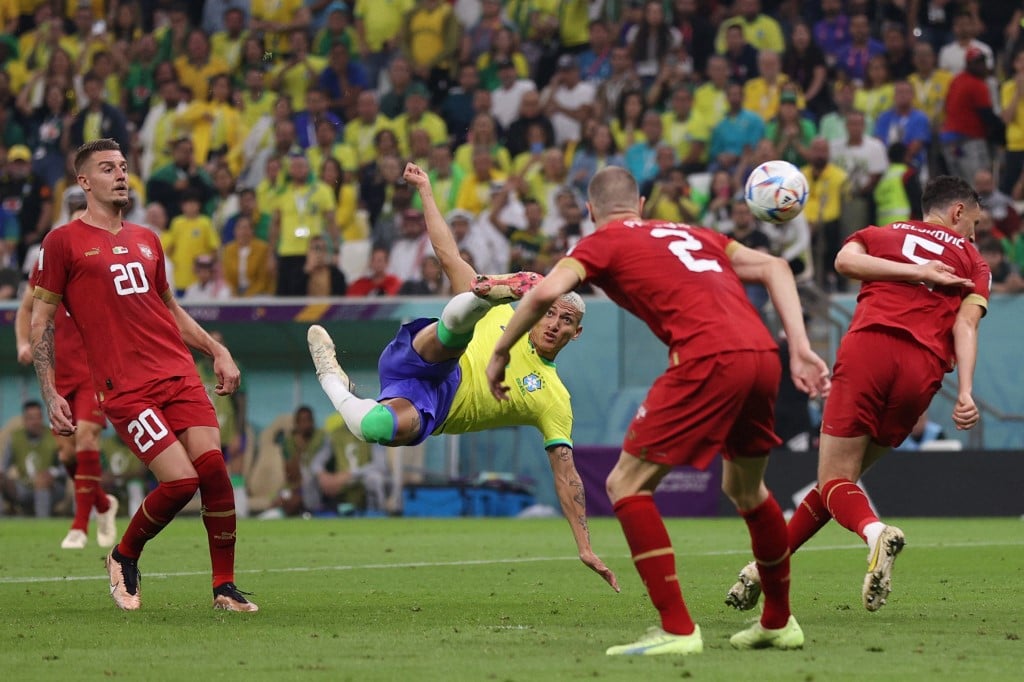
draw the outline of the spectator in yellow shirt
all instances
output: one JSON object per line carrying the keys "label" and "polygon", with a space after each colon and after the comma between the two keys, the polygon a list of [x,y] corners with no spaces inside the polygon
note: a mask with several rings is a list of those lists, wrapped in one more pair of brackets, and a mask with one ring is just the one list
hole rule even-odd
{"label": "spectator in yellow shirt", "polygon": [[197,193],[186,190],[182,197],[181,204],[182,214],[172,219],[167,231],[161,235],[163,249],[173,265],[175,290],[179,297],[195,280],[193,264],[198,256],[206,255],[215,257],[220,246],[220,239],[210,218],[201,213],[201,198]]}
{"label": "spectator in yellow shirt", "polygon": [[759,50],[766,49],[781,53],[785,48],[785,42],[780,25],[775,19],[761,12],[761,0],[736,0],[734,7],[736,11],[736,15],[722,22],[719,28],[715,43],[716,51],[721,54],[725,52],[725,34],[730,26],[739,25],[743,30],[745,41]]}
{"label": "spectator in yellow shirt", "polygon": [[473,149],[472,158],[472,171],[463,179],[456,198],[455,207],[478,215],[488,208],[492,192],[501,189],[504,185],[506,178],[505,174],[495,168],[490,148],[483,146],[478,146]]}
{"label": "spectator in yellow shirt", "polygon": [[[744,95],[743,108],[758,114],[766,123],[776,117],[778,112],[779,102],[782,87],[789,82],[789,77],[782,72],[780,53],[769,50],[761,50],[758,54],[758,62],[759,76],[748,80],[744,85]],[[802,110],[805,106],[802,96],[798,96],[798,107]]]}
{"label": "spectator in yellow shirt", "polygon": [[308,161],[302,153],[294,152],[288,156],[288,183],[276,196],[271,224],[270,243],[275,249],[277,257],[277,296],[306,296],[308,275],[303,271],[311,237],[322,235],[330,238],[333,245],[339,242],[334,218],[337,206],[334,192],[325,184],[312,176]]}
{"label": "spectator in yellow shirt", "polygon": [[430,84],[432,92],[444,92],[450,79],[456,56],[459,48],[460,28],[450,4],[442,0],[420,0],[419,4],[405,15],[400,36],[403,51],[411,60],[414,72],[418,78]]}
{"label": "spectator in yellow shirt", "polygon": [[264,36],[264,45],[267,52],[274,56],[286,49],[289,33],[296,30],[306,31],[310,23],[311,15],[303,0],[252,0],[250,11],[250,30]]}
{"label": "spectator in yellow shirt", "polygon": [[818,137],[811,141],[808,153],[809,163],[801,169],[809,183],[809,194],[803,213],[809,224],[812,235],[812,250],[815,255],[814,272],[835,277],[834,262],[842,243],[840,224],[843,201],[847,192],[847,173],[840,167],[830,161],[830,148],[828,140]]}
{"label": "spectator in yellow shirt", "polygon": [[377,96],[375,92],[368,90],[359,93],[356,105],[357,117],[346,124],[343,136],[344,142],[355,149],[359,166],[364,167],[375,161],[377,157],[376,144],[376,137],[381,130],[390,130],[392,126],[392,121],[380,113]]}
{"label": "spectator in yellow shirt", "polygon": [[223,13],[224,29],[216,32],[211,37],[211,47],[213,55],[226,62],[232,71],[237,70],[241,63],[242,57],[242,47],[249,33],[245,30],[245,14],[240,8],[230,7]]}
{"label": "spectator in yellow shirt", "polygon": [[1017,200],[1022,198],[1024,187],[1021,183],[1024,178],[1024,50],[1019,50],[1015,55],[1012,62],[1014,73],[1000,85],[1000,102],[1002,109],[1002,119],[1006,126],[1006,154],[999,186],[999,190]]}
{"label": "spectator in yellow shirt", "polygon": [[240,112],[232,105],[230,77],[226,74],[219,74],[212,77],[209,88],[211,95],[208,101],[195,99],[177,118],[179,126],[190,129],[193,143],[196,162],[203,165],[212,160],[222,159],[226,162],[234,176],[238,176],[242,166],[242,146],[247,134]]}
{"label": "spectator in yellow shirt", "polygon": [[441,144],[448,141],[448,133],[447,126],[441,117],[429,110],[429,94],[425,87],[418,83],[410,87],[406,94],[405,101],[405,112],[394,119],[392,127],[398,139],[401,152],[404,156],[408,156],[410,149],[410,134],[413,130],[422,129],[427,132],[432,144]]}
{"label": "spectator in yellow shirt", "polygon": [[371,89],[377,87],[380,74],[385,68],[397,46],[404,16],[415,6],[415,0],[355,0],[354,12],[358,49],[362,63],[367,70]]}
{"label": "spectator in yellow shirt", "polygon": [[282,92],[290,98],[293,110],[300,111],[305,108],[305,97],[307,89],[318,82],[320,74],[327,65],[327,59],[310,54],[309,49],[309,37],[303,29],[296,29],[289,33],[289,52],[279,60],[271,72],[272,88]]}
{"label": "spectator in yellow shirt", "polygon": [[189,34],[187,42],[188,52],[174,60],[174,65],[180,83],[192,92],[192,102],[205,102],[209,97],[210,82],[214,75],[227,74],[231,71],[228,63],[218,56],[211,54],[209,41],[205,32],[200,29],[193,29]]}

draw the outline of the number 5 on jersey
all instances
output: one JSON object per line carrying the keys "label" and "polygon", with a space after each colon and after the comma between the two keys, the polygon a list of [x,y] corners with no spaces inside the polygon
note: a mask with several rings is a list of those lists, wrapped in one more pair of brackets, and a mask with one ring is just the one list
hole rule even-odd
{"label": "number 5 on jersey", "polygon": [[110,265],[110,270],[114,275],[114,284],[118,295],[125,296],[133,294],[142,294],[149,291],[150,286],[144,270],[142,264],[138,262],[129,262],[127,263],[115,263]]}

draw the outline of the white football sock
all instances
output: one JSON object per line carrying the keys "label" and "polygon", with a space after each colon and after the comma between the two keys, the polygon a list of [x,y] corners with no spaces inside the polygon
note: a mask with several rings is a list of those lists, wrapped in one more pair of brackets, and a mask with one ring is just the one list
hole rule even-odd
{"label": "white football sock", "polygon": [[379,404],[374,400],[360,398],[351,392],[341,378],[333,374],[329,374],[320,378],[321,386],[344,421],[351,433],[361,440],[365,441],[361,426],[364,417]]}
{"label": "white football sock", "polygon": [[876,544],[883,530],[885,529],[886,525],[880,521],[876,521],[868,524],[863,529],[868,546],[870,551],[873,551]]}
{"label": "white football sock", "polygon": [[443,310],[440,318],[446,329],[455,334],[466,334],[472,332],[477,322],[485,316],[493,306],[490,302],[477,296],[471,292],[463,292],[450,299]]}

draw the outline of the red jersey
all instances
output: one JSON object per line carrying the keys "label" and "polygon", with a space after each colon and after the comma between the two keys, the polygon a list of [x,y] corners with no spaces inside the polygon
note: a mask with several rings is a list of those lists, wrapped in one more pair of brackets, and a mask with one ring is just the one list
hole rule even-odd
{"label": "red jersey", "polygon": [[962,302],[966,300],[986,308],[991,286],[990,269],[973,244],[963,237],[940,225],[917,221],[905,221],[882,227],[869,226],[851,235],[847,241],[856,240],[864,246],[869,255],[897,262],[923,263],[938,260],[952,267],[956,275],[973,281],[975,288],[949,287],[931,288],[926,284],[891,281],[872,281],[863,283],[858,296],[858,302],[849,331],[869,329],[896,330],[910,336],[941,359],[949,372],[954,368],[955,360],[952,329]]}
{"label": "red jersey", "polygon": [[561,262],[575,269],[581,277],[601,287],[613,301],[645,322],[658,338],[670,348],[672,365],[724,352],[747,350],[773,350],[778,347],[746,295],[744,286],[733,269],[727,254],[738,245],[730,238],[706,228],[659,221],[626,220],[611,223],[582,239]]}
{"label": "red jersey", "polygon": [[987,134],[986,124],[978,113],[977,109],[992,107],[991,95],[985,80],[963,71],[955,77],[950,84],[945,106],[945,121],[943,127],[944,132],[955,133],[971,138],[984,138]]}
{"label": "red jersey", "polygon": [[[54,342],[56,359],[55,366],[55,386],[58,394],[65,396],[84,384],[93,382],[90,371],[82,338],[64,305],[59,303],[54,320]],[[38,269],[33,268],[29,281],[30,286],[36,286]]]}
{"label": "red jersey", "polygon": [[181,337],[181,333],[165,303],[172,295],[166,277],[163,252],[157,235],[142,226],[124,223],[117,235],[77,220],[50,232],[43,241],[35,273],[35,297],[51,303],[64,302],[82,338],[95,389],[100,393],[114,394],[140,388],[160,378],[196,375],[194,362]]}

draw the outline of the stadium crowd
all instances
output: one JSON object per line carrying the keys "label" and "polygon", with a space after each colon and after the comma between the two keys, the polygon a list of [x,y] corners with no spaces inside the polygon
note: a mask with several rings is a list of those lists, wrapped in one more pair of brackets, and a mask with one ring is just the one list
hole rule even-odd
{"label": "stadium crowd", "polygon": [[[996,291],[1023,290],[1024,244],[1017,207],[1024,198],[1024,44],[1021,3],[944,0],[454,0],[333,1],[0,0],[0,225],[0,296],[17,297],[45,234],[83,200],[68,159],[78,145],[105,136],[119,141],[130,162],[133,203],[126,218],[160,232],[177,292],[186,301],[251,296],[446,294],[449,288],[427,241],[419,199],[400,175],[407,159],[428,168],[438,199],[465,254],[479,272],[543,271],[592,227],[584,205],[584,187],[596,171],[611,163],[631,170],[647,198],[644,216],[705,224],[787,259],[799,277],[838,291],[846,287],[831,265],[844,236],[867,224],[911,217],[924,179],[945,171],[972,180],[986,205],[977,244],[993,269]],[[783,225],[757,224],[741,200],[743,180],[756,163],[783,158],[803,168],[812,190],[802,217]]]}

